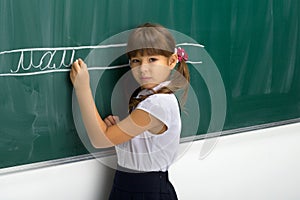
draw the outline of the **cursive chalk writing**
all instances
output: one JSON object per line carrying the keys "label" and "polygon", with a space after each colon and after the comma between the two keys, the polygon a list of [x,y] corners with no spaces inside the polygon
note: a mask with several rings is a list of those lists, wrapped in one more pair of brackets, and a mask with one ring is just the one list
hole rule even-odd
{"label": "cursive chalk writing", "polygon": [[[40,71],[56,69],[59,69],[63,67],[66,68],[70,67],[74,60],[75,50],[71,50],[71,55],[66,64],[65,60],[66,58],[67,50],[62,50],[62,55],[58,55],[57,50],[51,51],[46,51],[39,59],[39,60],[38,64],[34,64],[34,52],[32,49],[29,54],[30,54],[29,60],[29,64],[25,65],[26,62],[25,57],[26,52],[21,50],[18,63],[16,69],[10,69],[11,73],[17,73],[21,71],[21,70],[26,71],[27,71],[33,68],[35,69],[39,69]],[[55,63],[54,59],[52,59],[56,57],[59,57],[59,64]]]}
{"label": "cursive chalk writing", "polygon": [[[67,47],[43,48],[37,48],[17,49],[5,51],[0,52],[0,76],[27,76],[50,73],[59,72],[66,72],[70,71],[71,64],[79,57],[81,57],[83,52],[87,53],[85,52],[95,49],[101,49],[105,50],[109,48],[117,48],[126,47],[127,44],[123,43],[118,44],[114,44],[91,46]],[[116,66],[89,66],[88,70],[100,70],[113,69],[120,68],[128,66],[128,63]],[[190,43],[177,44],[180,46],[186,46],[197,47],[203,48],[203,46],[198,44]],[[188,63],[193,64],[201,64],[203,61],[188,61]]]}

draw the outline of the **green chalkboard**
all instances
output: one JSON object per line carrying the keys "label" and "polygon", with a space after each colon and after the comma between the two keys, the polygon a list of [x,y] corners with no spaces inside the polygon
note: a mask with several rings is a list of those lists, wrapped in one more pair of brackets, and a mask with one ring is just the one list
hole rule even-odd
{"label": "green chalkboard", "polygon": [[141,0],[47,0],[43,1],[35,0],[18,1],[2,0],[0,6],[0,168],[4,168],[85,154],[89,151],[77,129],[74,114],[73,90],[69,78],[70,64],[77,58],[83,58],[88,62],[93,85],[94,98],[102,116],[126,108],[126,93],[119,89],[125,88],[127,79],[122,77],[128,73],[129,67],[124,52],[127,31],[145,22],[154,22],[162,24],[172,32],[177,41],[190,55],[189,66],[191,74],[191,84],[189,97],[182,115],[183,121],[182,138],[216,132],[300,118],[300,54],[299,50],[300,42],[299,28],[300,24],[300,1],[296,0],[180,0],[153,1]]}

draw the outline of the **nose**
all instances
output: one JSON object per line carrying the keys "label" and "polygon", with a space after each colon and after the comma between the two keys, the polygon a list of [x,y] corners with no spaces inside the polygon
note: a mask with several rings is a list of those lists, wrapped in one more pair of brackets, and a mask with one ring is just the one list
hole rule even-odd
{"label": "nose", "polygon": [[147,64],[141,64],[140,66],[140,70],[141,72],[145,72],[148,71],[148,67],[149,68]]}
{"label": "nose", "polygon": [[142,73],[145,72],[147,72],[149,69],[149,63],[146,61],[141,61],[140,70]]}

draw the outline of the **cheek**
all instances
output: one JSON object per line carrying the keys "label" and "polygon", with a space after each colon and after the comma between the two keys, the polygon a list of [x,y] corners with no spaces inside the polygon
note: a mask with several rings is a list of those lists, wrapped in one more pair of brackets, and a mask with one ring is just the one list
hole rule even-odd
{"label": "cheek", "polygon": [[155,70],[162,74],[167,75],[165,74],[170,74],[171,70],[168,66],[161,66],[161,67],[157,69],[159,70]]}
{"label": "cheek", "polygon": [[140,82],[139,81],[139,77],[140,71],[139,73],[138,67],[133,67],[135,68],[131,68],[131,72],[136,81]]}
{"label": "cheek", "polygon": [[167,67],[163,67],[165,68],[161,68],[158,70],[156,70],[156,74],[155,77],[160,80],[166,80],[170,75],[171,70]]}

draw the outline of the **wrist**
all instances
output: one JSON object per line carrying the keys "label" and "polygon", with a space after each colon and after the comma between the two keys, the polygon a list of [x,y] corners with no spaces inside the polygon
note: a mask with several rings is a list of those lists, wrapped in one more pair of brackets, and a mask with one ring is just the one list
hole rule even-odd
{"label": "wrist", "polygon": [[90,86],[81,86],[79,87],[74,87],[76,95],[77,95],[77,97],[83,96],[84,97],[88,95],[91,95],[92,94]]}

